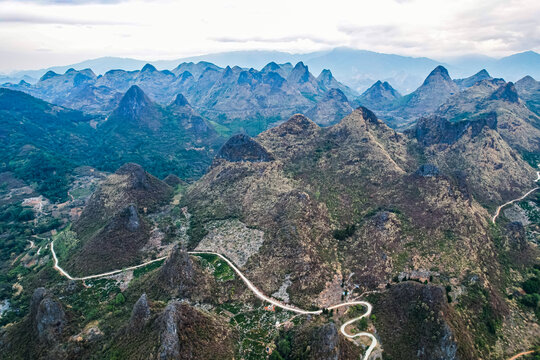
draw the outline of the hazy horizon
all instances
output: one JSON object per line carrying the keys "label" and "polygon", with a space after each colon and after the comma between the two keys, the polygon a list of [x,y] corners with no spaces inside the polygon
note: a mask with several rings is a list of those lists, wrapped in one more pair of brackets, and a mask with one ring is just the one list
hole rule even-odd
{"label": "hazy horizon", "polygon": [[345,1],[330,5],[303,1],[297,2],[276,1],[271,6],[261,7],[244,0],[229,4],[209,0],[186,4],[168,0],[145,1],[133,0],[35,0],[13,1],[0,0],[0,72],[6,73],[15,70],[38,69],[109,56],[155,61],[242,50],[277,50],[296,54],[345,47],[403,56],[426,57],[442,61],[459,56],[486,56],[498,58],[530,50],[540,52],[540,31],[537,20],[540,16],[540,3],[531,0],[470,2],[464,1],[453,2],[422,0],[387,0],[366,4],[350,1]]}

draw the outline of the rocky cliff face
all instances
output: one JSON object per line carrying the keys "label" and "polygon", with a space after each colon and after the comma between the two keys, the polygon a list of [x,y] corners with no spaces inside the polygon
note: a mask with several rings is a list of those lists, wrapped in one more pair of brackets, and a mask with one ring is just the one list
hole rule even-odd
{"label": "rocky cliff face", "polygon": [[141,331],[148,322],[151,315],[147,297],[144,292],[137,301],[133,307],[128,327],[130,331],[135,331],[133,332]]}
{"label": "rocky cliff face", "polygon": [[518,94],[514,85],[512,82],[508,82],[499,88],[490,96],[489,100],[498,100],[505,101],[511,103],[519,103],[519,99]]}
{"label": "rocky cliff face", "polygon": [[30,317],[33,321],[36,334],[39,341],[44,344],[53,345],[59,342],[63,334],[63,330],[66,323],[66,317],[61,304],[50,295],[45,288],[37,288],[33,293],[30,306]]}
{"label": "rocky cliff face", "polygon": [[161,269],[158,276],[158,282],[166,287],[178,297],[182,298],[187,296],[191,293],[191,289],[195,284],[195,272],[193,264],[189,256],[185,250],[183,250],[176,246],[171,253]]}
{"label": "rocky cliff face", "polygon": [[163,360],[184,359],[222,359],[233,358],[233,348],[228,327],[219,320],[201,312],[186,304],[176,301],[172,301],[167,306],[163,312],[157,320],[159,332],[159,343],[158,358]]}

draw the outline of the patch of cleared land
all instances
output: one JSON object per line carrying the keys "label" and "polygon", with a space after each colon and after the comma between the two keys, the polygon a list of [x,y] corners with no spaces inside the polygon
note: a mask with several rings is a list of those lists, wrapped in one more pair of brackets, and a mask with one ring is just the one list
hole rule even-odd
{"label": "patch of cleared land", "polygon": [[243,223],[236,219],[230,220],[224,220],[212,221],[206,225],[208,233],[201,241],[195,250],[200,251],[211,251],[222,254],[229,258],[235,264],[239,267],[243,267],[251,255],[256,254],[263,243],[264,233],[260,230],[249,228]]}

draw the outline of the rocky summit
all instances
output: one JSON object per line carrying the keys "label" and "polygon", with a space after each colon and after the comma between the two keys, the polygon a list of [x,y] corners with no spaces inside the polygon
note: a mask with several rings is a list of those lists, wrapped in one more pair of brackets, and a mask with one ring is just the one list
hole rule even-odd
{"label": "rocky summit", "polygon": [[224,159],[228,161],[238,162],[238,161],[261,162],[271,161],[273,158],[266,149],[247,135],[243,134],[239,134],[230,138],[222,147],[217,154],[217,158]]}

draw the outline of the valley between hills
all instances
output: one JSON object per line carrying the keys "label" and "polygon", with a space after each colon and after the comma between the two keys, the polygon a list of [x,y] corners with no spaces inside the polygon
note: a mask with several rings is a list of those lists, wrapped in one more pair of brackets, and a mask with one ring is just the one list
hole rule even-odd
{"label": "valley between hills", "polygon": [[259,70],[202,63],[182,63],[172,70],[159,70],[149,64],[136,71],[113,70],[96,76],[91,69],[47,73],[36,83],[5,83],[0,90],[0,187],[0,277],[0,358],[11,359],[385,359],[505,359],[534,357],[540,342],[540,192],[540,117],[537,106],[540,83],[528,76],[515,83],[492,77],[485,69],[465,79],[452,79],[446,67],[436,66],[415,91],[403,96],[387,82],[377,81],[362,94],[338,81],[328,69],[315,76],[302,61],[294,65],[271,62]]}

